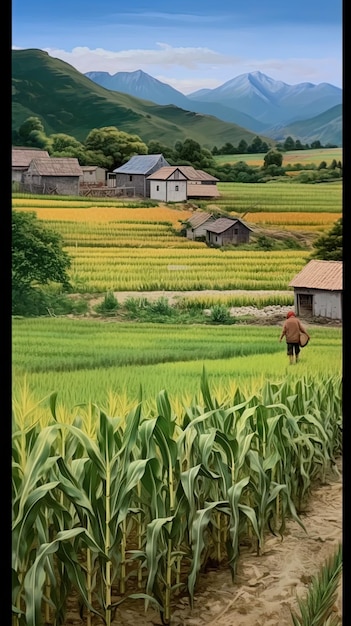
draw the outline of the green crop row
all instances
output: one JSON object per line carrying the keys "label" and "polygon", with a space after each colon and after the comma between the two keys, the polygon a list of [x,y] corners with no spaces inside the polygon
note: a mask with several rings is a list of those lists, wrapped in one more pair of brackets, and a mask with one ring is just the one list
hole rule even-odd
{"label": "green crop row", "polygon": [[180,593],[186,593],[193,606],[200,571],[210,561],[219,565],[225,562],[235,582],[242,542],[261,556],[269,531],[283,540],[287,520],[292,519],[306,532],[300,512],[316,480],[323,480],[341,451],[341,380],[339,376],[318,378],[302,376],[295,382],[267,383],[255,394],[248,396],[238,387],[230,402],[219,402],[212,390],[204,369],[201,379],[201,401],[195,400],[175,415],[166,390],[155,397],[156,412],[146,410],[140,401],[125,414],[109,415],[94,403],[69,423],[62,421],[57,404],[57,392],[51,395],[46,427],[34,419],[28,428],[15,407],[12,432],[12,511],[12,604],[13,626],[40,626],[66,623],[68,601],[74,593],[86,626],[92,626],[97,616],[106,626],[111,626],[119,604],[126,599],[145,600],[145,611],[151,603],[161,615],[163,624],[170,624],[174,605]]}

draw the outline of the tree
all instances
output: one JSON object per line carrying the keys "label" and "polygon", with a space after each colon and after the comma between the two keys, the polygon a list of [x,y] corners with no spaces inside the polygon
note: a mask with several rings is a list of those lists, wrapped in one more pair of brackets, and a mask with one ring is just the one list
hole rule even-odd
{"label": "tree", "polygon": [[18,131],[18,137],[23,146],[33,147],[42,149],[47,150],[50,148],[51,144],[50,138],[46,136],[43,125],[40,119],[33,116],[26,119],[25,121],[20,127]]}
{"label": "tree", "polygon": [[174,146],[175,154],[175,158],[179,161],[187,162],[197,169],[205,169],[214,168],[216,164],[212,154],[208,149],[201,148],[200,144],[192,139],[188,138],[182,143],[181,141],[177,141]]}
{"label": "tree", "polygon": [[111,126],[98,129],[93,129],[88,135],[85,141],[85,145],[86,149],[102,156],[106,158],[107,162],[106,165],[112,169],[118,167],[128,160],[132,156],[140,154],[148,154],[148,148],[138,135],[131,135],[123,131],[119,131],[116,127]]}
{"label": "tree", "polygon": [[239,142],[238,146],[237,151],[238,149],[238,154],[246,154],[248,150],[248,146],[247,142],[243,139]]}
{"label": "tree", "polygon": [[288,136],[283,144],[284,150],[289,151],[295,150],[295,142],[291,136]]}
{"label": "tree", "polygon": [[278,166],[276,167],[281,167],[283,162],[283,156],[281,152],[273,150],[269,150],[265,155],[264,157],[264,161],[263,168],[266,169],[270,166],[273,165]]}
{"label": "tree", "polygon": [[56,153],[64,152],[66,150],[71,148],[83,150],[83,144],[76,139],[72,136],[62,133],[51,134],[50,138],[52,143],[52,151]]}
{"label": "tree", "polygon": [[256,136],[248,147],[248,153],[263,153],[267,151],[268,149],[268,145],[267,143],[262,141],[262,139],[258,136]]}
{"label": "tree", "polygon": [[170,162],[171,165],[175,160],[174,150],[168,146],[159,142],[155,140],[151,140],[147,145],[148,149],[148,154],[152,155],[157,154],[162,154],[166,160]]}
{"label": "tree", "polygon": [[342,260],[343,256],[342,233],[342,218],[339,218],[334,224],[330,231],[324,235],[321,235],[313,244],[315,250],[310,256],[311,259],[329,260],[335,260],[337,261]]}
{"label": "tree", "polygon": [[63,241],[61,235],[48,228],[37,219],[35,212],[25,212],[14,210],[12,214],[12,245],[11,249],[12,259],[12,283],[13,309],[24,298],[34,291],[36,287],[49,284],[50,282],[61,283],[66,290],[70,287],[67,271],[71,264],[68,254],[62,249]]}

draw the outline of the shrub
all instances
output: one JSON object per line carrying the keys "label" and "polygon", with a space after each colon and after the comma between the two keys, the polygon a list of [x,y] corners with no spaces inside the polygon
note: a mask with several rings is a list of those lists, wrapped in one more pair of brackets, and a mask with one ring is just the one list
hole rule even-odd
{"label": "shrub", "polygon": [[210,318],[211,322],[222,323],[227,323],[230,319],[230,312],[228,308],[223,305],[219,304],[220,305],[215,305],[211,311]]}
{"label": "shrub", "polygon": [[107,292],[102,303],[96,306],[95,309],[98,313],[107,314],[112,314],[116,312],[119,308],[119,304],[118,301],[111,290]]}

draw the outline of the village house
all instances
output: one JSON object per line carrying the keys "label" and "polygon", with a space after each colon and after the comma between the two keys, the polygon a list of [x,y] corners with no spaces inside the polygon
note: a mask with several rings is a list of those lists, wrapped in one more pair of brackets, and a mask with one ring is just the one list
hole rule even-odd
{"label": "village house", "polygon": [[24,175],[27,171],[29,167],[31,161],[35,158],[50,158],[47,151],[34,148],[20,147],[12,147],[12,182],[22,183]]}
{"label": "village house", "polygon": [[25,189],[32,193],[66,195],[79,195],[80,189],[80,178],[83,174],[77,158],[72,158],[58,157],[56,158],[35,158],[31,161],[27,171],[24,175],[24,185]]}
{"label": "village house", "polygon": [[343,273],[343,261],[310,260],[307,264],[293,279],[288,285],[294,289],[294,308],[297,315],[307,317],[320,317],[338,320],[342,320]]}
{"label": "village house", "polygon": [[219,193],[216,184],[218,179],[200,170],[196,170],[191,166],[186,166],[176,165],[161,168],[157,170],[147,178],[150,182],[150,197],[153,199],[166,202],[181,202],[186,201],[191,198],[211,198],[218,197]]}
{"label": "village house", "polygon": [[150,184],[150,198],[156,200],[166,202],[183,202],[187,200],[187,179],[178,166],[166,166],[159,169],[149,176],[147,177]]}
{"label": "village house", "polygon": [[227,245],[237,245],[249,243],[250,232],[252,232],[252,229],[239,219],[223,218],[219,218],[212,223],[206,226],[206,239],[207,243],[220,247]]}
{"label": "village house", "polygon": [[[132,189],[133,195],[137,195],[145,197],[150,197],[150,183],[148,178],[152,173],[169,164],[161,153],[154,155],[135,155],[127,162],[121,166],[113,170],[113,173],[108,175],[108,185],[119,188]],[[115,181],[112,179],[115,175]]]}
{"label": "village house", "polygon": [[207,225],[212,223],[215,221],[215,217],[211,214],[204,211],[198,210],[200,211],[195,211],[187,221],[186,236],[189,239],[194,240],[202,237],[206,238],[206,232]]}
{"label": "village house", "polygon": [[105,186],[107,178],[107,169],[99,166],[89,165],[81,166],[82,174],[80,180],[81,185],[86,185]]}

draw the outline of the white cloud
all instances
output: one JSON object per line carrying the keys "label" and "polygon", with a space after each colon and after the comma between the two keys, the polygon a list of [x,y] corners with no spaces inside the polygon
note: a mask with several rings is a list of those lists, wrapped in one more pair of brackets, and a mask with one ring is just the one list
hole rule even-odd
{"label": "white cloud", "polygon": [[233,65],[240,59],[224,55],[207,48],[197,48],[183,47],[175,48],[165,43],[157,42],[158,49],[134,49],[119,51],[111,51],[101,48],[91,49],[87,47],[76,47],[70,52],[61,49],[45,48],[49,55],[62,60],[72,65],[82,73],[90,71],[106,71],[112,73],[120,71],[132,71],[150,66],[162,67],[177,66],[190,70],[206,64],[227,65]]}
{"label": "white cloud", "polygon": [[[257,71],[261,71],[275,80],[279,80],[289,84],[297,84],[303,82],[311,82],[315,84],[326,82],[336,85],[341,84],[335,77],[340,73],[335,69],[340,67],[340,60],[331,57],[322,59],[308,58],[252,58],[226,55],[205,47],[175,47],[163,42],[157,42],[157,49],[127,49],[118,51],[108,50],[103,48],[75,47],[70,51],[57,48],[42,48],[51,56],[67,62],[83,74],[90,71],[103,71],[111,74],[135,71],[140,69],[185,94],[204,88],[214,88],[242,74]],[[13,49],[20,49],[17,45]]]}

